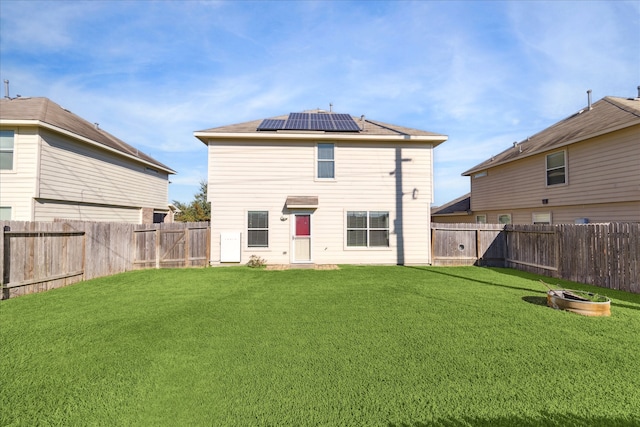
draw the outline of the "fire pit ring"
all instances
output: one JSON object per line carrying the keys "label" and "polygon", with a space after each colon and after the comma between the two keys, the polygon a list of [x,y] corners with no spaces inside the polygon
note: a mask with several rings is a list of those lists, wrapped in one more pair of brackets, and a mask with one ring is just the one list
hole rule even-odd
{"label": "fire pit ring", "polygon": [[560,290],[549,290],[547,293],[547,305],[552,308],[564,310],[587,316],[610,316],[610,299],[604,296],[584,291],[562,289]]}

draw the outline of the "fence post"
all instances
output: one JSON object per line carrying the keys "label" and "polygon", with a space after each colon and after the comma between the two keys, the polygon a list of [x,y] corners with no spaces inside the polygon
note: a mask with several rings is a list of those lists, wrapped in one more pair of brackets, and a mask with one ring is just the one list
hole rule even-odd
{"label": "fence post", "polygon": [[188,226],[184,229],[185,237],[185,243],[184,252],[185,262],[184,267],[189,267],[191,266],[189,262],[190,256],[190,227]]}
{"label": "fence post", "polygon": [[160,227],[156,228],[156,243],[155,241],[156,245],[155,251],[156,255],[156,269],[160,269],[161,248],[160,239],[161,241]]}

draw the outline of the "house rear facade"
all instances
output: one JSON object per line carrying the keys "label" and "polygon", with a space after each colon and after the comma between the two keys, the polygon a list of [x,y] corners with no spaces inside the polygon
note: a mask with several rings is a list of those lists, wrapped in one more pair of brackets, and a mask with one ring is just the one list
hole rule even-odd
{"label": "house rear facade", "polygon": [[0,219],[31,221],[50,221],[57,219],[138,223],[163,222],[172,218],[168,200],[169,175],[176,173],[172,169],[101,129],[46,98],[0,99]]}
{"label": "house rear facade", "polygon": [[485,222],[489,223],[542,224],[613,222],[640,222],[640,98],[605,97],[569,117],[518,143],[506,150],[463,173],[471,179],[470,210],[454,212],[444,209],[435,213],[433,220],[440,222]]}
{"label": "house rear facade", "polygon": [[253,254],[263,258],[270,264],[430,264],[430,206],[433,196],[433,149],[448,138],[443,135],[330,112],[316,110],[199,131],[194,135],[208,146],[208,197],[211,204],[211,264],[216,265],[245,264]]}

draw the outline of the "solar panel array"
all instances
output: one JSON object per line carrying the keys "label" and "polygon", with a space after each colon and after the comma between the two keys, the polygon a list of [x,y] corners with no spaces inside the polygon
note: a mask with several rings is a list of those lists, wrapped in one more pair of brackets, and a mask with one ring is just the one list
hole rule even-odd
{"label": "solar panel array", "polygon": [[279,119],[265,119],[257,128],[258,131],[267,130],[307,130],[337,132],[357,132],[361,129],[349,114],[319,113],[290,113],[287,120]]}

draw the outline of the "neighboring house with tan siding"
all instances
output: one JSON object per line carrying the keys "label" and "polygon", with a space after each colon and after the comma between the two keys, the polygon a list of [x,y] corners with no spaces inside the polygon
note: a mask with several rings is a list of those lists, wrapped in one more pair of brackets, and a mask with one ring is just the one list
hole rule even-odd
{"label": "neighboring house with tan siding", "polygon": [[0,219],[31,221],[51,221],[55,219],[139,223],[162,222],[173,218],[168,201],[169,175],[176,173],[172,169],[101,129],[46,98],[31,98],[0,99]]}
{"label": "neighboring house with tan siding", "polygon": [[443,135],[330,112],[316,110],[194,132],[195,136],[208,146],[208,199],[211,203],[211,265],[246,263],[253,254],[272,264],[427,264],[431,263],[430,244],[430,205],[433,199],[433,149],[448,138]]}
{"label": "neighboring house with tan siding", "polygon": [[640,222],[640,98],[605,97],[573,115],[514,145],[510,148],[463,173],[471,178],[471,213],[475,222],[528,224],[541,223]]}
{"label": "neighboring house with tan siding", "polygon": [[431,208],[432,210],[431,216],[432,222],[445,223],[475,223],[475,218],[472,214],[470,205],[471,195],[472,194],[468,193],[443,205],[439,206],[435,206]]}

